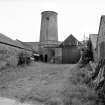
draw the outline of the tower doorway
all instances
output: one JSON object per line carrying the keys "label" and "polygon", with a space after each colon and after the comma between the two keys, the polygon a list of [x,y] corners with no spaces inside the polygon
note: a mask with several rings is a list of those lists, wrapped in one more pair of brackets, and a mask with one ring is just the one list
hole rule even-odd
{"label": "tower doorway", "polygon": [[45,54],[45,62],[47,62],[48,56],[49,55]]}

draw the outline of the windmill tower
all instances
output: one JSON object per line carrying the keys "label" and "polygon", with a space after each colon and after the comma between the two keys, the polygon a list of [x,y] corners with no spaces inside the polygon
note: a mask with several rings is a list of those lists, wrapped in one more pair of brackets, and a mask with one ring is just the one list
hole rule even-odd
{"label": "windmill tower", "polygon": [[43,12],[42,13],[41,27],[40,34],[40,43],[45,45],[46,43],[47,45],[56,43],[58,40],[58,36],[57,21],[57,13],[52,11],[45,11]]}
{"label": "windmill tower", "polygon": [[[40,37],[40,46],[39,44],[40,49],[40,53],[42,53],[44,57],[45,55],[48,56],[48,59],[51,59],[51,56],[54,56],[55,50],[50,47],[55,47],[53,46],[57,45],[58,41],[58,33],[57,18],[57,13],[53,11],[45,11],[41,13],[41,22]],[[51,48],[48,48],[49,47]]]}

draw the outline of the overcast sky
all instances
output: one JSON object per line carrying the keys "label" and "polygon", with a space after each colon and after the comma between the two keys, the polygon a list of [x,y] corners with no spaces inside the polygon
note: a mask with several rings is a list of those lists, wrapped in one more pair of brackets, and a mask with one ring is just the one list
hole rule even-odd
{"label": "overcast sky", "polygon": [[54,11],[58,13],[58,32],[59,40],[62,41],[71,34],[73,34],[77,39],[82,40],[85,33],[86,37],[87,36],[90,34],[97,34],[98,32],[100,20],[101,15],[105,15],[105,0],[0,0],[0,33],[2,33],[13,39],[18,39],[22,41],[39,41],[40,32],[41,16],[41,12],[44,11],[51,10],[49,11]]}

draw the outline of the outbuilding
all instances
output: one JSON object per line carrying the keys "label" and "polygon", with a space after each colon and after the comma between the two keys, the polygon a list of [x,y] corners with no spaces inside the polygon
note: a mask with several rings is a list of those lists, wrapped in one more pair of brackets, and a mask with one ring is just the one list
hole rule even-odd
{"label": "outbuilding", "polygon": [[77,63],[79,61],[80,57],[80,46],[81,44],[72,34],[70,35],[61,43],[59,47],[63,48],[62,49],[62,63],[65,64],[70,64]]}

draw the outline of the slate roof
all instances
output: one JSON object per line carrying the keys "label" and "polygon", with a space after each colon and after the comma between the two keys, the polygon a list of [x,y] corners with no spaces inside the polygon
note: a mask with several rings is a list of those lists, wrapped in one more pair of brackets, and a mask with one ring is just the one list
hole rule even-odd
{"label": "slate roof", "polygon": [[3,43],[1,42],[6,43],[11,45],[18,46],[24,48],[24,46],[13,40],[5,35],[1,33],[0,34],[0,42]]}
{"label": "slate roof", "polygon": [[16,40],[13,40],[5,35],[1,33],[0,34],[0,43],[3,44],[8,45],[14,47],[20,48],[21,49],[30,50],[32,49],[27,48],[22,44]]}
{"label": "slate roof", "polygon": [[70,35],[59,45],[60,47],[67,46],[76,46],[78,42],[79,45],[81,45],[81,44],[72,34]]}
{"label": "slate roof", "polygon": [[23,42],[23,44],[29,47],[35,51],[38,51],[39,43],[40,42]]}
{"label": "slate roof", "polygon": [[17,39],[16,40],[17,42],[24,46],[24,48],[30,50],[34,50],[31,48],[33,47]]}

